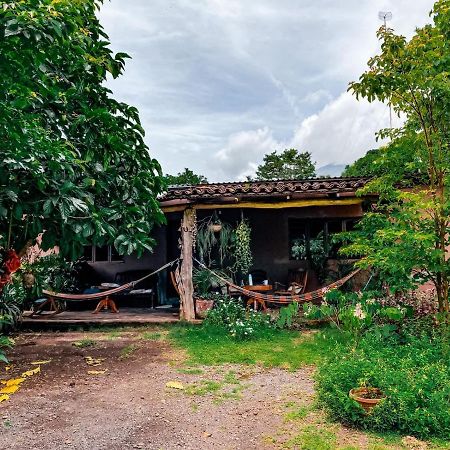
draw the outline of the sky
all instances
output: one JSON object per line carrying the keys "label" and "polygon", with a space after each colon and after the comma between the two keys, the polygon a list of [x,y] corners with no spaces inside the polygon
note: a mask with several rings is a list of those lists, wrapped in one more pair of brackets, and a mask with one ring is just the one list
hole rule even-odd
{"label": "sky", "polygon": [[[127,61],[124,75],[107,83],[116,98],[138,108],[151,154],[161,163],[164,173],[176,174],[186,167],[207,177],[209,181],[229,181],[240,180],[252,175],[267,153],[292,148],[310,152],[317,166],[349,164],[380,144],[375,138],[376,131],[389,125],[389,111],[386,105],[358,100],[347,91],[348,83],[357,79],[365,70],[368,59],[381,49],[375,33],[382,23],[378,17],[378,11],[391,11],[393,16],[389,25],[399,33],[411,38],[416,27],[428,22],[433,0],[113,0],[105,2],[99,13],[100,20],[110,38],[113,52],[127,52],[133,58]],[[400,119],[394,116],[393,125],[400,124]]]}

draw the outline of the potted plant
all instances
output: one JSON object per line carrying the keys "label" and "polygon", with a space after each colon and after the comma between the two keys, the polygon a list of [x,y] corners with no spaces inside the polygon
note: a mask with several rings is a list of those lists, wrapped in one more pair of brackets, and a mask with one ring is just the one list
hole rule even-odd
{"label": "potted plant", "polygon": [[366,413],[370,413],[371,409],[375,407],[380,401],[386,397],[382,391],[378,388],[363,385],[362,387],[356,388],[350,390],[349,395],[355,401],[362,406]]}
{"label": "potted plant", "polygon": [[[195,307],[196,315],[200,318],[204,318],[209,310],[214,306],[214,300],[212,299],[212,295],[217,292],[221,293],[222,289],[219,281],[209,269],[195,269],[193,275],[193,282],[195,290]],[[226,275],[219,271],[215,271],[222,276]]]}

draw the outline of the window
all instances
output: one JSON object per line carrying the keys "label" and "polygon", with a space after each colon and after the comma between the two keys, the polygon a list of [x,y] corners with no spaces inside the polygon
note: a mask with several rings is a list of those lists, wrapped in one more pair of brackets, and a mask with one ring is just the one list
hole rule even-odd
{"label": "window", "polygon": [[84,257],[87,261],[92,262],[123,262],[123,256],[119,255],[117,251],[114,246],[104,246],[100,247],[96,246],[87,246],[84,250]]}
{"label": "window", "polygon": [[331,219],[327,220],[319,219],[300,219],[290,218],[288,221],[289,259],[307,259],[309,254],[311,241],[323,237],[325,246],[329,257],[336,258],[338,257],[339,244],[332,242],[332,236],[343,231],[351,231],[358,221],[354,219]]}

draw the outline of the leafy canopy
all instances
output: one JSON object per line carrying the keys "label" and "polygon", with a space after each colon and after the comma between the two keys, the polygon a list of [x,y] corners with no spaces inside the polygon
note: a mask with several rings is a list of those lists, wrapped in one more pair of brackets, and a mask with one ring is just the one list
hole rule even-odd
{"label": "leafy canopy", "polygon": [[113,243],[122,254],[152,248],[151,228],[164,220],[155,196],[162,190],[161,170],[157,161],[150,156],[136,108],[115,100],[105,85],[107,77],[117,78],[124,70],[125,53],[111,54],[109,41],[96,16],[101,0],[30,0],[25,2],[11,1],[3,4],[0,13],[0,135],[1,148],[0,171],[0,247],[19,249],[42,233],[42,247],[46,249],[58,245],[63,254],[75,258],[86,244],[102,245]]}
{"label": "leafy canopy", "polygon": [[353,177],[377,177],[384,176],[395,171],[395,177],[398,183],[406,186],[419,183],[423,184],[428,182],[428,174],[420,155],[420,151],[414,147],[417,143],[416,139],[411,139],[404,135],[401,139],[397,139],[382,147],[370,150],[363,156],[350,165],[346,166],[342,176]]}
{"label": "leafy canopy", "polygon": [[280,155],[275,151],[264,156],[263,164],[258,166],[256,173],[256,179],[261,180],[267,180],[284,179],[289,180],[309,178],[315,176],[315,164],[311,160],[311,153],[307,152],[299,152],[298,150],[291,148],[293,149],[285,149]]}
{"label": "leafy canopy", "polygon": [[[363,218],[358,232],[346,236],[352,243],[343,251],[351,255],[359,254],[363,257],[359,265],[372,266],[381,272],[382,278],[395,290],[411,289],[424,281],[431,281],[436,288],[440,311],[448,313],[450,266],[448,253],[450,226],[450,198],[449,193],[450,171],[450,132],[448,126],[450,118],[450,0],[440,0],[435,3],[432,13],[433,23],[417,29],[415,34],[409,41],[383,26],[377,33],[382,43],[381,53],[369,60],[369,70],[362,74],[359,81],[351,83],[349,89],[359,96],[366,98],[370,101],[378,100],[390,103],[395,111],[406,115],[406,121],[400,129],[381,130],[380,135],[390,137],[392,141],[389,147],[390,157],[381,162],[378,176],[363,189],[361,193],[378,193],[380,199],[376,207]],[[421,186],[413,189],[398,189],[408,167],[422,176]]]}
{"label": "leafy canopy", "polygon": [[166,183],[170,186],[175,185],[195,185],[207,183],[209,182],[205,176],[199,174],[195,174],[191,169],[185,168],[183,172],[180,172],[176,175],[166,174],[165,179]]}

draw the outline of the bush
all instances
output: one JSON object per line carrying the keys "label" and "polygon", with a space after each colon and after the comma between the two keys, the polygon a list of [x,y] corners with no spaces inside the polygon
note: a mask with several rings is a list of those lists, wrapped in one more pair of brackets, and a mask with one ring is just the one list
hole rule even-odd
{"label": "bush", "polygon": [[216,295],[213,296],[214,302],[214,308],[208,312],[207,316],[203,324],[204,327],[213,327],[225,329],[229,335],[238,340],[247,339],[255,337],[269,327],[271,327],[270,316],[266,314],[247,310],[242,304],[242,300],[237,300],[225,295]]}
{"label": "bush", "polygon": [[[380,327],[376,327],[363,335],[356,350],[348,345],[337,345],[333,356],[320,366],[317,375],[317,384],[319,401],[325,408],[331,417],[344,423],[376,431],[394,430],[423,438],[435,437],[440,438],[448,438],[450,431],[450,389],[448,381],[450,377],[448,333],[448,329],[441,329],[412,332],[410,328],[402,329],[400,334],[386,335]],[[349,398],[349,390],[362,385],[380,388],[386,396],[368,415],[355,401]]]}

